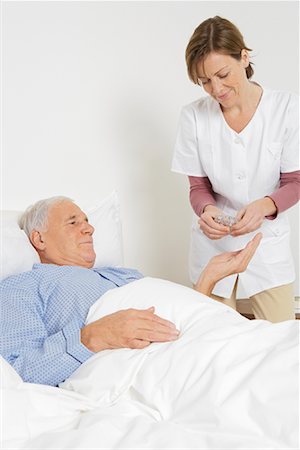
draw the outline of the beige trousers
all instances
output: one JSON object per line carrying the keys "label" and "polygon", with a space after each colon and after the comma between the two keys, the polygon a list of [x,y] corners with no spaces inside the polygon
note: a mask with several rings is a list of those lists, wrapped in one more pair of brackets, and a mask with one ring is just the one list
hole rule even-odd
{"label": "beige trousers", "polygon": [[[273,322],[279,322],[287,320],[295,319],[293,284],[283,285],[260,292],[250,297],[252,312],[256,319],[264,319]],[[211,298],[221,302],[231,307],[236,310],[237,308],[236,294],[238,279],[237,279],[231,297],[227,299],[211,294]]]}

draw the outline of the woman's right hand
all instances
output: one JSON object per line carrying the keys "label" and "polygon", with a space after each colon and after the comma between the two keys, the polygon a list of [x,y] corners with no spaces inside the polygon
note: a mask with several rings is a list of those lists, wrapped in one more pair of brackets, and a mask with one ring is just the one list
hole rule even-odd
{"label": "woman's right hand", "polygon": [[204,211],[201,215],[198,221],[200,228],[206,236],[210,239],[215,240],[223,238],[225,236],[230,234],[230,230],[229,226],[222,225],[214,221],[214,218],[220,215],[224,215],[223,211],[216,207],[212,205],[208,205],[204,209]]}

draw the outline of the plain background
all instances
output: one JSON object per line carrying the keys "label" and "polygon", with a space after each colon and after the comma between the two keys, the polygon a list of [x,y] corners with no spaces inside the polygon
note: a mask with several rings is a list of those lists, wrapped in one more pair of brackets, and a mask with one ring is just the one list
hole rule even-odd
{"label": "plain background", "polygon": [[[170,169],[179,115],[181,107],[203,95],[201,88],[193,85],[187,78],[184,55],[187,43],[196,26],[208,17],[220,15],[234,22],[240,29],[248,46],[253,49],[252,60],[255,65],[255,80],[266,87],[299,92],[299,5],[297,1],[206,1],[180,2],[48,1],[20,2],[2,1],[1,6],[1,89],[2,102],[1,119],[1,165],[2,209],[22,209],[39,199],[55,195],[68,195],[80,204],[95,206],[113,190],[117,190],[120,199],[123,227],[125,265],[137,268],[147,275],[165,278],[188,285],[188,260],[191,214],[188,198],[188,183],[184,176],[172,173]],[[292,246],[299,273],[298,206],[289,212],[292,225]],[[299,279],[295,290],[299,296]]]}

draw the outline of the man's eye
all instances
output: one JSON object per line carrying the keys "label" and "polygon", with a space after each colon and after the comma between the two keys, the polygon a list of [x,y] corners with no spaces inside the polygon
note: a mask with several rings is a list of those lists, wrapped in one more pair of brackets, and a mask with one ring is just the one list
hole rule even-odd
{"label": "man's eye", "polygon": [[71,222],[68,223],[71,224],[73,225],[77,223],[75,221],[71,221]]}

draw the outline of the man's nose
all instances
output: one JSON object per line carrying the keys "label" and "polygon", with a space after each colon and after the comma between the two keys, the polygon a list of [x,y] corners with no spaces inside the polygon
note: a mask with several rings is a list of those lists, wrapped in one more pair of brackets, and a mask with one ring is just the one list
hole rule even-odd
{"label": "man's nose", "polygon": [[83,233],[92,235],[93,234],[95,230],[93,226],[90,223],[86,222],[85,222],[83,226],[82,231]]}

